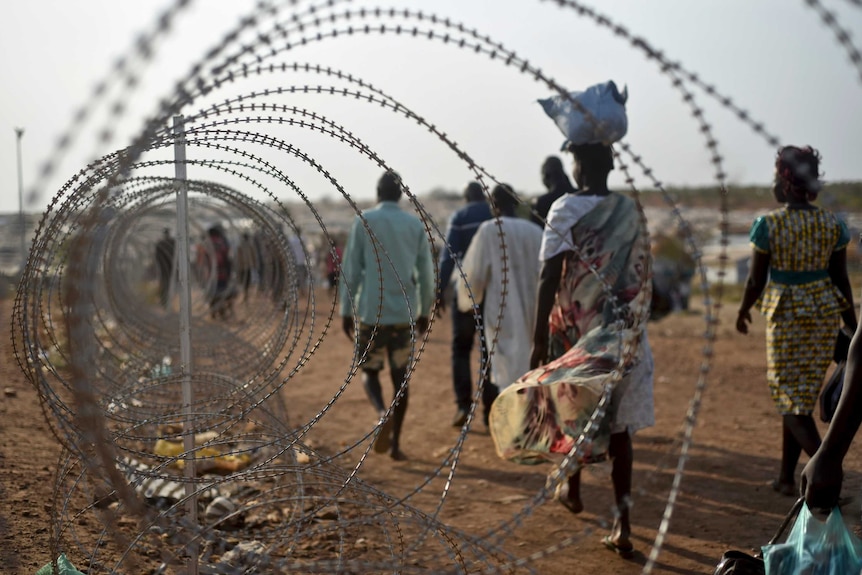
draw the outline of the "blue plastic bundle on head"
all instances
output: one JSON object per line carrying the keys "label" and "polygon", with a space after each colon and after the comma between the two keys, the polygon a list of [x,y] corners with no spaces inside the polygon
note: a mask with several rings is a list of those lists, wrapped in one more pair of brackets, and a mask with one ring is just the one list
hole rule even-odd
{"label": "blue plastic bundle on head", "polygon": [[627,131],[627,117],[625,107],[628,95],[626,86],[621,93],[613,80],[590,87],[583,91],[569,93],[568,98],[560,95],[538,100],[545,112],[556,124],[566,138],[562,150],[570,144],[578,145],[599,143],[609,145],[622,139]]}

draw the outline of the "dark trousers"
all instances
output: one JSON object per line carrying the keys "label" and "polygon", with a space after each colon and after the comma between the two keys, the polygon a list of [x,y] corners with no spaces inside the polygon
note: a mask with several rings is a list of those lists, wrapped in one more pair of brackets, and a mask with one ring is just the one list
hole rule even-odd
{"label": "dark trousers", "polygon": [[[479,326],[473,312],[460,312],[457,307],[457,301],[452,301],[452,362],[453,384],[457,404],[459,408],[468,410],[472,402],[472,376],[474,369],[470,361],[476,333],[483,334],[481,314],[484,306],[480,306]],[[487,380],[487,370],[489,366],[488,347],[484,341],[484,337],[480,337],[480,344],[481,364],[485,378],[483,389],[482,398],[484,413],[486,420],[491,405],[498,394],[496,387]]]}
{"label": "dark trousers", "polygon": [[169,300],[170,290],[171,272],[171,268],[164,268],[160,265],[158,270],[159,280],[159,300],[162,307],[167,307]]}
{"label": "dark trousers", "polygon": [[237,275],[237,282],[242,288],[244,296],[244,299],[247,299],[252,277],[252,272],[250,268],[248,269],[244,269],[238,270]]}

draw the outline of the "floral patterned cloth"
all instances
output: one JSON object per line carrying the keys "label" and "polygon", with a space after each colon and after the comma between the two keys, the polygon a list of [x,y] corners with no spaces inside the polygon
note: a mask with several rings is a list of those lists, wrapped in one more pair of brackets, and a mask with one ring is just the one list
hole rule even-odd
{"label": "floral patterned cloth", "polygon": [[[566,250],[562,276],[549,321],[549,344],[550,362],[525,374],[503,391],[491,407],[490,430],[500,457],[521,463],[536,463],[567,454],[586,428],[591,439],[583,444],[582,461],[597,459],[606,451],[610,432],[633,431],[653,424],[652,358],[645,334],[651,296],[649,242],[642,213],[632,199],[612,192],[568,228],[554,227],[555,214],[571,213],[570,205],[586,198],[595,204],[595,196],[567,195],[557,200],[549,213],[545,237],[570,236],[580,252]],[[593,417],[605,386],[612,386],[613,390],[605,417]]]}

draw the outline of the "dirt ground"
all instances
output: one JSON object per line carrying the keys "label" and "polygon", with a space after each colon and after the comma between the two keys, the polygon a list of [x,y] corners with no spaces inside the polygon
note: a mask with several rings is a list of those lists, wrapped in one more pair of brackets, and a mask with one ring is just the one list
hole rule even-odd
{"label": "dirt ground", "polygon": [[[770,490],[769,483],[777,474],[780,451],[780,420],[772,406],[766,389],[763,320],[756,317],[750,336],[740,336],[733,330],[734,304],[722,311],[717,339],[684,476],[667,535],[652,573],[711,573],[723,551],[731,549],[749,550],[767,542],[793,501]],[[576,517],[553,500],[538,508],[516,529],[503,547],[520,558],[541,552],[569,536],[580,536],[574,544],[535,560],[534,567],[541,574],[641,573],[661,523],[679,454],[680,433],[695,392],[706,345],[704,315],[696,301],[691,312],[674,314],[648,326],[655,359],[656,426],[635,436],[633,535],[637,553],[635,559],[627,562],[599,544],[611,514],[612,491],[607,466],[595,465],[584,474],[585,511]],[[49,560],[50,510],[59,448],[44,419],[37,395],[14,361],[8,334],[12,303],[9,297],[0,304],[0,326],[4,335],[0,373],[4,394],[0,402],[0,571],[4,573],[32,574]],[[400,463],[373,452],[362,468],[362,478],[393,495],[411,491],[437,469],[460,435],[450,424],[454,411],[449,362],[450,324],[446,317],[434,321],[428,342],[411,383],[410,402],[402,448],[410,459]],[[551,465],[520,466],[498,459],[484,426],[477,421],[467,433],[459,463],[440,516],[445,523],[478,536],[514,517],[542,487]],[[316,415],[342,384],[352,348],[336,324],[295,381],[284,387],[295,422],[304,422]],[[334,452],[367,434],[375,422],[357,377],[314,429],[310,438],[321,452]],[[847,460],[844,495],[857,495],[862,484],[862,448],[857,441]],[[431,512],[439,502],[444,482],[438,478],[411,500],[412,505]],[[859,497],[844,509],[849,523],[859,523]]]}

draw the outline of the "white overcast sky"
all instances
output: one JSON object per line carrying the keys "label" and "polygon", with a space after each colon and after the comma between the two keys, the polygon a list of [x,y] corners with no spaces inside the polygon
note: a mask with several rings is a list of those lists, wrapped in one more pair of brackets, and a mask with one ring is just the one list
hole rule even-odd
{"label": "white overcast sky", "polygon": [[[804,0],[595,0],[588,3],[725,93],[786,143],[810,144],[821,150],[827,180],[862,180],[862,82],[844,50]],[[545,86],[496,61],[426,39],[354,35],[291,51],[289,59],[336,67],[366,79],[441,128],[492,174],[528,195],[540,191],[539,166],[546,155],[556,153],[563,138],[535,101],[550,94]],[[112,63],[131,49],[139,32],[151,29],[158,14],[173,3],[165,0],[31,0],[3,3],[0,28],[0,213],[19,210],[15,127],[25,128],[22,144],[24,189],[35,184],[40,165],[52,157],[56,138],[70,126],[75,110],[86,104],[96,82],[109,77]],[[629,143],[665,184],[690,185],[711,184],[714,171],[696,123],[665,75],[640,52],[572,10],[536,0],[397,0],[379,5],[419,8],[473,26],[535,64],[571,91],[610,79],[629,87]],[[179,16],[170,34],[157,46],[154,60],[141,72],[140,87],[127,102],[128,125],[115,125],[119,139],[106,149],[97,145],[98,121],[76,135],[75,143],[27,211],[42,211],[59,188],[94,156],[124,145],[170,89],[255,3],[250,0],[197,0]],[[400,173],[415,193],[438,187],[461,189],[470,176],[463,164],[426,132],[395,116],[329,96],[295,101],[325,114],[363,139]],[[771,178],[774,149],[700,91],[691,88],[715,130],[730,182],[766,184]],[[380,169],[348,150],[293,131],[288,137],[320,160],[355,198],[371,198]],[[290,157],[273,159],[313,198],[336,193]],[[846,0],[821,0],[858,43],[862,10]],[[269,88],[297,83],[327,83],[326,78],[269,78]],[[379,4],[360,1],[341,3],[344,8]],[[639,187],[650,187],[649,181],[635,173]]]}

